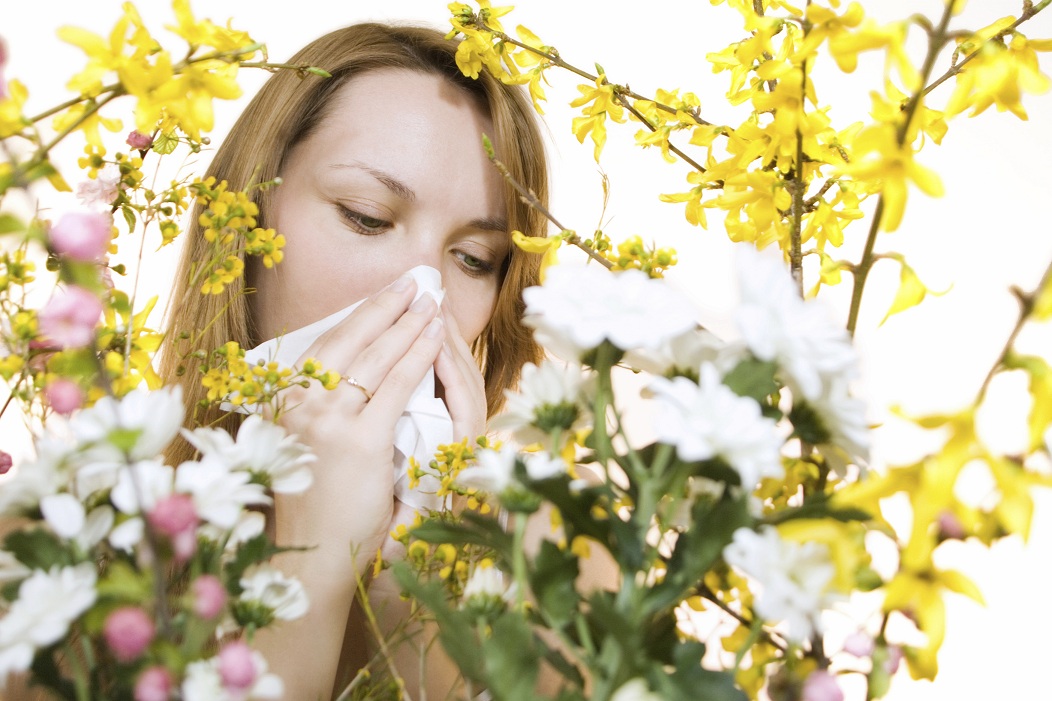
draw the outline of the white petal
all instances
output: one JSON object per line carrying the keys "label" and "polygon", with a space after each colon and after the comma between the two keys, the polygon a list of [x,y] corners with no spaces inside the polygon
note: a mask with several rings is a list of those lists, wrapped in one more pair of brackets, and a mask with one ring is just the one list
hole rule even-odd
{"label": "white petal", "polygon": [[83,528],[85,521],[85,511],[83,505],[73,495],[65,493],[48,496],[41,500],[40,507],[46,521],[59,536],[68,539],[77,535]]}

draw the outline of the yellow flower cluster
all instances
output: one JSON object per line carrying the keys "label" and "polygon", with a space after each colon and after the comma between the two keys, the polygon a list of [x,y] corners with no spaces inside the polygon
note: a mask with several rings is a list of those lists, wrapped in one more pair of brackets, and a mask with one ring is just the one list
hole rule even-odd
{"label": "yellow flower cluster", "polygon": [[500,448],[499,443],[491,444],[485,436],[480,436],[472,446],[467,438],[457,443],[439,445],[427,468],[423,467],[415,458],[410,457],[408,471],[410,488],[419,488],[421,478],[426,475],[438,479],[439,486],[435,494],[444,500],[447,508],[451,507],[450,499],[454,496],[465,496],[467,508],[485,514],[491,512],[491,507],[477,490],[465,488],[457,484],[456,480],[461,471],[472,464],[475,458],[475,446],[486,448]]}
{"label": "yellow flower cluster", "polygon": [[633,236],[617,245],[616,251],[608,248],[602,251],[602,255],[613,264],[614,268],[619,270],[636,269],[643,271],[652,278],[661,278],[666,270],[679,262],[675,248],[659,248],[654,245],[646,246],[640,236]]}
{"label": "yellow flower cluster", "polygon": [[[173,8],[178,24],[171,29],[191,45],[185,59],[177,60],[150,34],[138,12],[130,2],[123,5],[124,14],[107,38],[73,26],[59,29],[59,37],[85,51],[89,64],[68,83],[69,88],[85,98],[101,96],[113,87],[105,82],[116,78],[120,83],[118,91],[133,95],[137,100],[135,111],[136,130],[150,134],[161,120],[167,119],[194,140],[199,142],[201,132],[211,130],[214,120],[212,99],[237,99],[242,93],[236,82],[239,60],[248,59],[260,49],[246,33],[216,25],[208,20],[196,20],[191,13],[188,0],[173,0]],[[90,141],[97,138],[98,121],[90,119],[79,125]],[[98,108],[89,101],[73,106],[72,112]],[[212,50],[199,53],[202,48]],[[64,115],[59,119],[73,119]]]}
{"label": "yellow flower cluster", "polygon": [[305,386],[310,381],[317,381],[327,390],[335,389],[341,379],[338,373],[325,370],[318,361],[312,358],[306,359],[298,370],[280,367],[275,362],[250,364],[245,359],[245,352],[237,342],[230,341],[213,352],[211,365],[202,367],[202,384],[207,390],[205,402],[209,404],[223,402],[236,406],[269,405],[277,412],[279,408],[277,401],[280,392],[294,385]]}
{"label": "yellow flower cluster", "polygon": [[151,298],[142,309],[132,313],[131,301],[126,293],[116,290],[111,290],[109,304],[104,305],[104,321],[99,333],[99,346],[102,350],[103,364],[110,381],[113,393],[117,396],[122,396],[145,382],[149,389],[158,389],[163,383],[152,364],[152,358],[161,345],[163,334],[147,327],[148,318],[157,303],[157,297]]}
{"label": "yellow flower cluster", "polygon": [[[285,238],[272,230],[255,226],[259,208],[246,192],[228,190],[227,180],[216,183],[216,179],[211,176],[204,180],[195,180],[189,187],[196,197],[198,203],[205,207],[198,219],[204,238],[212,244],[216,259],[211,270],[201,287],[203,294],[218,294],[243,275],[244,261],[238,253],[261,256],[265,266],[269,268],[282,261]],[[239,237],[244,239],[244,248],[240,249]]]}

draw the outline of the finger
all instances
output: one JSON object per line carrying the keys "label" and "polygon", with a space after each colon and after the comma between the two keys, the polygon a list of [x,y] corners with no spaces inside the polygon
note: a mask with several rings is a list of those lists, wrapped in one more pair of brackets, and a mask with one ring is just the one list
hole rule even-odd
{"label": "finger", "polygon": [[393,425],[394,421],[402,414],[413,392],[423,379],[426,373],[435,363],[444,343],[445,327],[441,317],[436,316],[429,321],[405,352],[399,357],[382,379],[374,391],[372,400],[362,409],[361,414],[379,422],[378,425]]}
{"label": "finger", "polygon": [[476,366],[467,372],[454,356],[454,352],[447,343],[442,348],[435,362],[436,377],[441,381],[444,389],[444,399],[453,423],[454,441],[466,438],[472,439],[483,433],[485,418],[485,393],[480,383],[474,382],[471,374],[480,375]]}
{"label": "finger", "polygon": [[[368,394],[374,394],[397,363],[409,350],[428,325],[433,320],[438,309],[432,295],[424,294],[410,306],[408,310],[389,328],[382,333],[355,357],[346,368],[346,375],[353,378],[366,389]],[[423,378],[422,374],[417,383]]]}
{"label": "finger", "polygon": [[368,298],[342,321],[325,333],[306,351],[305,356],[317,358],[325,367],[347,368],[356,357],[399,319],[411,304],[416,290],[416,283],[412,276],[403,275],[386,287]]}

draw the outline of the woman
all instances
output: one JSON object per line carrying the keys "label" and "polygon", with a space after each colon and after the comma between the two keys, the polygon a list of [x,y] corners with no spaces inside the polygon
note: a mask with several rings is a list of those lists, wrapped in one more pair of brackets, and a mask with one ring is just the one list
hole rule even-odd
{"label": "woman", "polygon": [[[521,290],[536,280],[536,262],[510,244],[511,229],[543,236],[544,221],[515,196],[488,161],[480,137],[485,132],[512,174],[545,201],[547,181],[543,147],[529,101],[517,90],[482,74],[477,81],[463,77],[455,63],[456,46],[435,30],[365,24],[330,33],[301,50],[290,62],[318,66],[333,74],[330,80],[283,71],[273,76],[249,105],[216,156],[209,173],[237,188],[281,176],[280,187],[256,192],[260,225],[275,228],[286,237],[285,261],[271,271],[248,262],[248,295],[234,288],[219,296],[202,295],[188,285],[193,263],[207,258],[207,244],[192,221],[178,279],[167,338],[212,324],[193,349],[175,340],[163,371],[168,381],[182,383],[190,407],[204,396],[198,375],[179,370],[189,351],[213,349],[232,339],[247,348],[322,318],[365,297],[366,302],[306,352],[353,381],[332,390],[296,390],[282,422],[317,454],[314,485],[305,495],[276,499],[272,523],[278,544],[317,546],[309,552],[284,554],[281,567],[302,579],[312,601],[309,615],[258,638],[258,647],[285,682],[288,699],[329,698],[343,686],[333,682],[355,672],[365,634],[353,626],[355,575],[366,571],[400,513],[391,491],[393,425],[422,377],[433,366],[458,438],[480,435],[525,362],[538,360],[541,352],[521,323]],[[411,305],[416,285],[401,274],[420,263],[440,270],[447,297],[439,308],[428,295]]]}

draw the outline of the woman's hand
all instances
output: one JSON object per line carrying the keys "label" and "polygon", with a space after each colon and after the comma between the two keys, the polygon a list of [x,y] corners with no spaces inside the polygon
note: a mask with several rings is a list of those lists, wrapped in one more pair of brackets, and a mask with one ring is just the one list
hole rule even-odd
{"label": "woman's hand", "polygon": [[329,698],[340,655],[346,624],[359,578],[364,579],[379,547],[387,540],[394,514],[393,477],[393,446],[396,424],[411,395],[438,358],[446,341],[446,327],[430,294],[412,302],[417,285],[411,277],[404,276],[365,301],[342,322],[318,339],[305,354],[347,378],[354,378],[366,391],[342,381],[333,391],[314,386],[289,390],[286,396],[293,409],[279,417],[282,424],[315,452],[314,485],[302,495],[277,495],[275,503],[275,537],[278,545],[311,547],[309,551],[284,554],[278,565],[301,580],[312,602],[305,618],[279,625],[275,636],[264,629],[259,637],[260,649],[286,683],[286,698]]}
{"label": "woman's hand", "polygon": [[487,403],[483,378],[477,362],[459,330],[448,298],[442,303],[441,316],[447,330],[443,347],[435,363],[436,378],[442,389],[442,397],[446,404],[453,422],[453,437],[456,442],[467,438],[472,441],[484,432],[487,416]]}

